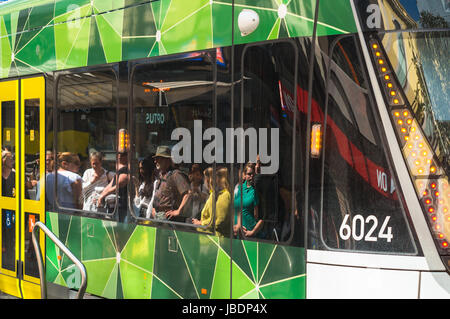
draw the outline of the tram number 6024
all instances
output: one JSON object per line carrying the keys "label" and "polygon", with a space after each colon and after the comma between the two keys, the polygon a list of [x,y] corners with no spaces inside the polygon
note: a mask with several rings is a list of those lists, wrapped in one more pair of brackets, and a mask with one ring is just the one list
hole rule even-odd
{"label": "tram number 6024", "polygon": [[346,214],[343,220],[339,231],[339,235],[342,240],[347,240],[351,237],[356,241],[365,240],[363,241],[375,242],[379,239],[385,239],[390,243],[393,237],[392,232],[392,227],[387,227],[391,216],[386,216],[378,232],[378,235],[375,235],[379,223],[377,217],[373,215],[370,215],[365,218],[361,215],[356,215],[352,217],[351,224],[349,223],[350,215]]}

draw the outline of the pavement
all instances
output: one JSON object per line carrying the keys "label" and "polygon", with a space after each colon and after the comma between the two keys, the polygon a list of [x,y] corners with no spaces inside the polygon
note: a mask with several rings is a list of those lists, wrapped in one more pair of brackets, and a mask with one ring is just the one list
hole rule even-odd
{"label": "pavement", "polygon": [[14,296],[10,295],[0,291],[0,299],[21,299]]}

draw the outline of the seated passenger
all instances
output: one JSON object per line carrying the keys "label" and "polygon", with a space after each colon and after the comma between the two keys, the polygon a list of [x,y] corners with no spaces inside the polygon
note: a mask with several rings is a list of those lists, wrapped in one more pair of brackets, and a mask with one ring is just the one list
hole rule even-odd
{"label": "seated passenger", "polygon": [[15,197],[15,177],[14,162],[13,157],[11,152],[5,149],[6,150],[2,150],[2,196],[9,197]]}
{"label": "seated passenger", "polygon": [[202,209],[209,195],[209,191],[203,182],[203,173],[201,169],[199,164],[192,164],[189,175],[190,187],[188,200],[183,210],[183,216],[186,217],[186,222],[190,222],[194,219],[200,219]]}
{"label": "seated passenger", "polygon": [[[221,168],[216,171],[216,184],[214,189],[213,180],[213,169],[210,167],[205,170],[204,174],[207,186],[210,191],[210,195],[206,203],[201,212],[201,220],[193,219],[191,223],[208,227],[204,229],[199,228],[198,230],[201,231],[213,232],[215,230],[216,235],[221,237],[230,235],[230,218],[231,196],[229,188],[228,176],[228,172],[227,168]],[[212,218],[213,216],[213,201],[215,197],[216,203],[215,223],[214,224]]]}
{"label": "seated passenger", "polygon": [[243,235],[245,237],[261,237],[260,231],[263,225],[263,220],[260,219],[258,210],[259,206],[259,199],[256,191],[253,185],[253,179],[255,172],[255,164],[249,163],[245,165],[243,172],[243,178],[244,182],[235,189],[234,200],[235,219],[234,220],[233,232],[235,236]]}
{"label": "seated passenger", "polygon": [[97,200],[97,207],[102,207],[105,203],[105,198],[109,195],[116,194],[116,190],[118,187],[118,194],[119,198],[116,200],[114,199],[111,206],[108,206],[109,211],[112,212],[114,208],[116,203],[118,204],[118,218],[119,222],[126,222],[127,218],[127,186],[129,181],[128,170],[128,157],[127,152],[118,153],[117,171],[115,176],[110,182],[104,189]]}
{"label": "seated passenger", "polygon": [[155,186],[157,182],[157,172],[153,161],[149,158],[145,158],[139,162],[139,176],[138,180],[135,184],[136,190],[135,189],[136,195],[134,201],[137,211],[137,217],[143,217],[150,218],[153,205],[154,191]]}
{"label": "seated passenger", "polygon": [[94,198],[100,195],[94,191],[96,187],[104,187],[109,184],[114,177],[115,173],[106,170],[102,167],[103,157],[103,153],[95,151],[89,154],[89,161],[92,167],[85,171],[82,178],[83,180],[82,188],[83,210],[90,210],[97,211],[97,206],[93,202]]}
{"label": "seated passenger", "polygon": [[[80,161],[78,155],[68,152],[64,152],[59,154],[58,153],[57,163],[58,167],[56,184],[57,184],[56,196],[60,206],[70,208],[77,209],[81,208],[79,201],[82,190],[82,178],[77,173],[80,165]],[[55,201],[54,187],[55,183],[55,173],[52,172],[46,175],[46,189],[47,187],[46,195],[50,207],[54,207]]]}
{"label": "seated passenger", "polygon": [[171,156],[171,149],[167,146],[158,146],[156,153],[153,157],[157,168],[159,172],[158,182],[155,191],[152,213],[152,217],[158,219],[168,219],[179,222],[184,222],[185,218],[180,215],[188,199],[190,187],[187,178],[179,169],[175,168]]}

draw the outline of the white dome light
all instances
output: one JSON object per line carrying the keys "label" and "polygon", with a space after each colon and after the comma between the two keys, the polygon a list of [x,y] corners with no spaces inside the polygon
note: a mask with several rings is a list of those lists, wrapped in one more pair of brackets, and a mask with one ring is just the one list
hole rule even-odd
{"label": "white dome light", "polygon": [[238,17],[238,26],[242,36],[245,36],[255,31],[259,24],[259,15],[254,11],[249,9],[245,9],[240,12],[240,13]]}

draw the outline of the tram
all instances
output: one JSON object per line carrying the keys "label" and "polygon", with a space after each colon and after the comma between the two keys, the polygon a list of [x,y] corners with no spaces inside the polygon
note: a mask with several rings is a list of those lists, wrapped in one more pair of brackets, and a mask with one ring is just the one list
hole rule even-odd
{"label": "tram", "polygon": [[[450,145],[448,1],[354,0],[12,0],[0,5],[0,136],[2,151],[0,197],[1,220],[0,291],[21,298],[41,298],[41,285],[46,285],[50,298],[68,298],[81,287],[81,272],[53,241],[38,231],[38,240],[45,265],[45,281],[41,283],[36,254],[31,240],[35,223],[41,221],[83,264],[87,271],[87,292],[92,298],[189,299],[289,298],[450,298],[450,190],[448,182]],[[205,174],[211,167],[213,176],[205,193],[210,201],[209,218],[204,208],[183,203],[173,207],[177,214],[159,218],[155,202],[149,215],[139,206],[141,165],[146,160],[152,172],[164,170],[157,160],[163,148],[182,180],[193,187],[193,166]],[[86,206],[82,178],[91,166],[91,153],[100,152],[104,171],[114,173],[109,184],[93,191],[101,195],[110,184],[119,185],[105,199]],[[243,228],[244,196],[239,203],[239,194],[251,190],[257,199],[246,208],[258,222],[253,231]],[[189,201],[195,196],[175,183],[163,190],[178,192]],[[154,173],[153,191],[167,182]],[[219,200],[224,188],[230,195],[225,205]],[[62,171],[69,172],[75,181],[63,182]],[[247,171],[247,162],[260,168]],[[72,154],[76,160],[64,159],[63,154]],[[225,185],[217,177],[225,171]],[[67,192],[73,192],[73,201],[67,200]]]}

